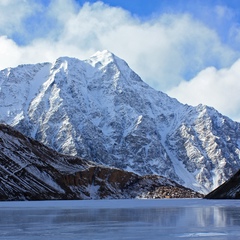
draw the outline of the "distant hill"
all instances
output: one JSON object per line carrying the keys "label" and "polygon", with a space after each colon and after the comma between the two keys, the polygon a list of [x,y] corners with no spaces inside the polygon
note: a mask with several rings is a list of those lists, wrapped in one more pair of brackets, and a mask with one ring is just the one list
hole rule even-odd
{"label": "distant hill", "polygon": [[109,199],[116,198],[142,198],[193,197],[201,197],[201,195],[183,187],[174,182],[159,176],[141,176],[115,168],[107,167],[96,164],[77,157],[62,155],[38,142],[30,138],[26,137],[11,127],[0,124],[0,200],[26,200],[69,199],[101,199],[105,198]]}

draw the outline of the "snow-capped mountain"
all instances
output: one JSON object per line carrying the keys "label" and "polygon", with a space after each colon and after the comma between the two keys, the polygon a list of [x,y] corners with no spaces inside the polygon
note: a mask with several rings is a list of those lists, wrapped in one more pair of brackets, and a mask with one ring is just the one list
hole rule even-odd
{"label": "snow-capped mountain", "polygon": [[106,165],[113,166],[140,174],[158,174],[169,178],[189,188],[206,193],[223,183],[240,168],[239,156],[240,152],[240,124],[222,115],[212,108],[201,105],[194,107],[182,104],[163,93],[155,90],[142,81],[138,75],[130,69],[126,62],[107,51],[98,52],[87,60],[80,60],[66,57],[58,58],[56,62],[31,65],[22,65],[15,68],[5,69],[0,72],[0,102],[1,122],[9,124],[29,136],[62,153],[76,155]]}
{"label": "snow-capped mountain", "polygon": [[163,177],[150,175],[142,177],[133,173],[114,168],[109,168],[72,156],[62,155],[38,142],[30,138],[26,137],[19,132],[8,126],[0,125],[0,200],[34,200],[57,199],[92,199],[115,198],[134,198],[139,197],[149,198],[153,197],[157,198],[172,197],[201,197],[201,195],[183,187]]}

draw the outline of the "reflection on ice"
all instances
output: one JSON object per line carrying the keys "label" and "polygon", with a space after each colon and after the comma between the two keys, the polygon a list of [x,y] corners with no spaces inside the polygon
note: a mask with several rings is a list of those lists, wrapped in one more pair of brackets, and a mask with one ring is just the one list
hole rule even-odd
{"label": "reflection on ice", "polygon": [[219,201],[192,199],[191,200],[117,200],[107,201],[103,200],[95,201],[65,201],[43,202],[5,202],[0,203],[0,239],[74,239],[170,239],[214,239],[218,240],[233,239],[240,236],[240,202],[231,200],[229,201]]}
{"label": "reflection on ice", "polygon": [[225,233],[210,232],[208,233],[193,233],[180,235],[179,237],[186,238],[206,237],[213,237],[224,236],[228,235]]}

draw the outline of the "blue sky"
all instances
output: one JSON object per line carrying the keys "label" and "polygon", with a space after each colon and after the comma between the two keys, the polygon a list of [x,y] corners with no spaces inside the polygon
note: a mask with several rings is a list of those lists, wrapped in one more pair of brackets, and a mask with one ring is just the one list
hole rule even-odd
{"label": "blue sky", "polygon": [[[174,0],[132,0],[128,1],[120,0],[104,0],[103,2],[110,5],[110,6],[121,7],[142,19],[148,19],[155,16],[165,14],[189,14],[193,16],[193,18],[205,24],[209,27],[217,31],[223,42],[232,41],[228,38],[228,34],[226,34],[229,30],[234,24],[240,24],[240,7],[239,0]],[[216,10],[216,6],[222,7],[226,9],[226,11],[221,17]],[[87,1],[81,0],[76,0],[81,6]],[[95,1],[88,1],[93,3],[97,1]],[[237,48],[239,46],[233,46]]]}
{"label": "blue sky", "polygon": [[156,89],[163,91],[182,102],[194,105],[202,103],[214,107],[222,113],[240,122],[240,69],[240,19],[240,5],[238,0],[114,0],[93,1],[73,0],[0,0],[0,69],[17,66],[19,64],[52,61],[61,56],[68,56],[83,59],[88,58],[97,51],[107,49],[126,61],[133,70],[138,73],[143,80]]}

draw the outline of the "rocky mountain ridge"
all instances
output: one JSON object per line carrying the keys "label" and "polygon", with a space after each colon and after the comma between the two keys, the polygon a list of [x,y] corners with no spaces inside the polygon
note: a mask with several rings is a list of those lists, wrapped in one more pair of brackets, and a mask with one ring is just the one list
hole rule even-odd
{"label": "rocky mountain ridge", "polygon": [[231,178],[217,188],[205,196],[206,199],[240,199],[240,169],[238,172],[234,174]]}
{"label": "rocky mountain ridge", "polygon": [[46,63],[30,65],[24,65],[0,71],[0,122],[9,124],[21,132],[62,153],[81,157],[108,166],[112,166],[142,175],[153,174],[164,176],[196,191],[207,193],[223,183],[240,168],[240,124],[222,115],[212,108],[201,105],[194,107],[182,104],[163,93],[155,90],[142,81],[138,75],[130,69],[126,62],[107,51],[97,53],[85,61],[66,57],[59,58],[53,63]]}
{"label": "rocky mountain ridge", "polygon": [[182,197],[201,197],[201,195],[183,187],[163,177],[157,176],[140,176],[133,173],[114,168],[109,168],[82,159],[77,157],[62,155],[38,142],[25,136],[7,125],[0,125],[0,200],[19,200],[80,199],[95,199],[134,198],[151,198]]}

